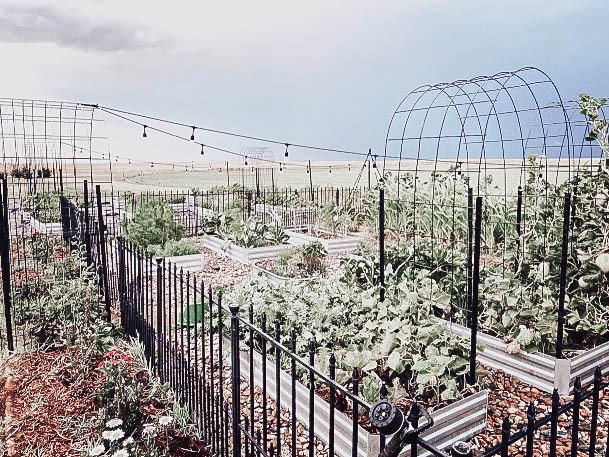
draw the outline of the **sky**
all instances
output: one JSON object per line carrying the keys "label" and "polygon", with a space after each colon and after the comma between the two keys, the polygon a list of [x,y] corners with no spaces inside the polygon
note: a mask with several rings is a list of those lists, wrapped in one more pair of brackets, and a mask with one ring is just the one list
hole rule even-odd
{"label": "sky", "polygon": [[[382,156],[389,121],[401,98],[420,85],[449,81],[534,65],[551,75],[564,99],[574,99],[582,91],[599,97],[608,95],[609,65],[604,58],[609,9],[605,0],[499,1],[455,0],[349,1],[190,1],[88,0],[22,1],[0,0],[0,53],[3,57],[0,97],[71,101],[93,103],[207,127],[290,142],[377,153]],[[108,145],[113,154],[148,160],[202,161],[198,148],[153,134],[144,140],[139,127],[105,116]],[[237,151],[259,143],[206,134],[201,139],[207,143]],[[342,159],[338,154],[292,150],[291,159]],[[209,151],[204,159],[223,159],[227,156]],[[283,147],[272,146],[277,157],[282,157]],[[191,135],[182,129],[178,134]]]}

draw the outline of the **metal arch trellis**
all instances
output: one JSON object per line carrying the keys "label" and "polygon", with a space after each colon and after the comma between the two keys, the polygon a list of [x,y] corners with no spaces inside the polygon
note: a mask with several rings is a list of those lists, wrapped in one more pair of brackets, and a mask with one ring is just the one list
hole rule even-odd
{"label": "metal arch trellis", "polygon": [[[383,164],[383,213],[384,227],[398,236],[393,238],[402,254],[416,271],[427,269],[430,279],[436,280],[443,272],[448,274],[448,287],[444,290],[449,296],[450,316],[467,313],[467,324],[473,326],[470,314],[478,301],[478,287],[490,287],[483,282],[492,274],[517,284],[533,268],[541,269],[541,296],[553,286],[559,306],[559,326],[565,326],[564,302],[574,280],[564,275],[578,264],[576,251],[578,240],[575,227],[581,232],[581,217],[576,221],[576,213],[582,211],[578,185],[586,187],[585,192],[605,192],[605,177],[599,179],[603,155],[599,146],[585,141],[590,127],[577,101],[564,100],[548,75],[537,68],[527,67],[518,70],[451,82],[420,86],[406,95],[395,109],[387,130]],[[437,306],[435,292],[431,287],[428,292],[430,306]],[[562,356],[562,335],[556,345],[557,358]],[[527,292],[523,286],[516,294],[523,300]],[[541,267],[552,261],[552,273]],[[582,194],[581,200],[590,200],[591,196]],[[534,253],[529,249],[532,242],[536,244]],[[481,219],[476,235],[474,225]],[[539,238],[531,241],[532,232]]]}

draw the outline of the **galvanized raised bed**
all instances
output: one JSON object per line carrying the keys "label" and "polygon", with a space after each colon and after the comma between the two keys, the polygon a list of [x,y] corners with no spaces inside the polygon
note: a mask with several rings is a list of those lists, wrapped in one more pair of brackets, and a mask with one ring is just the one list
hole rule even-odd
{"label": "galvanized raised bed", "polygon": [[289,245],[283,245],[253,248],[243,248],[232,242],[228,242],[214,235],[204,235],[202,238],[202,244],[209,249],[220,254],[224,254],[241,262],[250,264],[263,259],[276,259],[280,252],[290,247]]}
{"label": "galvanized raised bed", "polygon": [[[531,353],[521,352],[512,355],[506,351],[507,345],[502,340],[479,331],[476,338],[484,347],[478,354],[478,360],[488,367],[501,370],[545,392],[552,392],[555,387],[560,395],[568,395],[572,390],[576,377],[580,377],[583,385],[590,383],[593,379],[595,369],[600,366],[603,371],[609,366],[609,343],[605,343],[568,359],[558,359],[552,356],[540,353]],[[454,333],[465,336],[470,336],[470,329],[454,323],[448,323],[449,327]]]}
{"label": "galvanized raised bed", "polygon": [[[468,439],[485,429],[487,417],[488,392],[482,391],[433,412],[435,426],[422,435],[427,441],[440,448],[446,448],[455,441]],[[335,425],[334,432],[335,454],[341,457],[352,457],[353,421],[344,414],[335,410]],[[327,444],[329,440],[329,417],[330,405],[316,394],[314,402],[314,428],[316,437]],[[358,425],[358,446],[357,453],[359,457],[377,457],[380,451],[380,435],[373,434]],[[302,424],[308,424],[309,416],[309,388],[297,381],[296,386],[296,417]],[[281,369],[280,374],[280,394],[282,408],[289,409],[292,401],[291,388],[292,376]],[[274,399],[276,395],[275,374],[275,364],[269,361],[266,365],[266,375],[267,394]],[[262,355],[254,352],[254,383],[258,386],[262,385]],[[249,353],[243,350],[240,355],[241,375],[247,379],[249,375]],[[419,456],[431,455],[419,447]],[[408,446],[400,456],[410,455]]]}
{"label": "galvanized raised bed", "polygon": [[320,241],[328,253],[345,252],[349,252],[354,250],[359,242],[363,241],[362,237],[351,235],[334,235],[329,231],[318,228],[318,232],[328,235],[330,238],[317,237],[298,231],[299,230],[308,230],[308,226],[304,226],[294,229],[286,229],[285,233],[290,236],[289,243],[297,246],[316,241]]}
{"label": "galvanized raised bed", "polygon": [[29,221],[30,227],[34,230],[41,233],[57,235],[64,233],[63,232],[62,222],[42,222],[35,218],[32,214],[27,211],[22,211],[22,217],[24,221]]}

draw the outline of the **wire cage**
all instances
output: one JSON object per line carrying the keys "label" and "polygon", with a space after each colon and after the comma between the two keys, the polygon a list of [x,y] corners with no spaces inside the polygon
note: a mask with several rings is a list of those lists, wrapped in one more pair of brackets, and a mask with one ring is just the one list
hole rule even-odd
{"label": "wire cage", "polygon": [[426,277],[429,287],[419,293],[423,301],[434,308],[437,315],[470,327],[479,325],[481,330],[508,343],[508,351],[539,351],[559,357],[606,342],[609,293],[605,271],[609,271],[607,238],[609,182],[602,151],[596,142],[585,141],[590,126],[577,101],[565,101],[548,75],[537,68],[523,68],[515,71],[419,87],[406,95],[393,113],[387,132],[383,165],[384,216],[387,242],[386,263],[405,265],[409,275]]}

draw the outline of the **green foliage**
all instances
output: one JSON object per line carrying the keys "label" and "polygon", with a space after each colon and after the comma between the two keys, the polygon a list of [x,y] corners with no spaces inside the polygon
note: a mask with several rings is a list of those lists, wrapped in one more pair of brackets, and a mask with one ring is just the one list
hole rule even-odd
{"label": "green foliage", "polygon": [[219,236],[228,242],[233,242],[242,247],[247,248],[252,248],[286,244],[290,237],[284,231],[282,226],[279,221],[268,224],[263,223],[259,218],[252,216],[245,221],[238,223],[233,222],[233,219],[225,218],[218,231]]}
{"label": "green foliage", "polygon": [[55,192],[42,192],[40,193],[32,194],[25,198],[22,204],[23,209],[30,212],[37,220],[43,223],[54,222],[61,222],[61,214],[59,198],[59,193]]}
{"label": "green foliage", "polygon": [[167,203],[157,200],[150,200],[140,204],[136,211],[132,221],[127,225],[127,238],[142,248],[147,249],[152,245],[164,247],[166,243],[172,240],[178,240],[183,236],[184,228],[174,220],[173,212]]}
{"label": "green foliage", "polygon": [[320,351],[315,363],[324,370],[331,350],[337,357],[337,380],[347,382],[352,371],[356,368],[377,376],[390,385],[399,377],[401,386],[413,395],[423,394],[437,403],[460,397],[467,369],[469,348],[466,340],[451,333],[446,326],[435,318],[429,295],[444,296],[437,284],[424,273],[410,270],[399,281],[392,275],[388,279],[385,302],[379,302],[379,286],[363,286],[346,276],[319,278],[315,287],[296,281],[277,287],[261,277],[238,286],[227,295],[227,300],[244,306],[253,305],[255,320],[266,314],[269,322],[279,321],[284,344],[288,344],[290,330],[297,334],[297,352],[304,353],[309,340],[314,340]]}
{"label": "green foliage", "polygon": [[158,245],[148,245],[148,252],[154,257],[165,257],[182,256],[196,254],[200,252],[199,247],[191,241],[187,239],[182,239],[178,240],[170,240],[162,247]]}
{"label": "green foliage", "polygon": [[345,234],[356,230],[358,226],[358,221],[359,217],[354,208],[350,204],[342,205],[332,202],[321,209],[317,223],[325,228],[329,229],[333,235],[341,234]]}
{"label": "green foliage", "polygon": [[[100,306],[101,300],[92,276],[91,272],[85,269],[81,258],[77,254],[64,259],[55,261],[45,267],[34,293],[18,298],[15,308],[15,321],[28,329],[29,335],[37,346],[44,349],[50,347],[68,345],[87,340],[97,333],[92,329],[100,317]],[[94,345],[99,343],[93,338]]]}
{"label": "green foliage", "polygon": [[609,125],[602,115],[602,108],[607,104],[607,100],[605,97],[598,100],[586,94],[580,94],[579,105],[581,109],[581,113],[586,117],[586,120],[590,128],[588,133],[585,138],[586,141],[597,141],[597,142],[602,150],[605,160],[609,159]]}
{"label": "green foliage", "polygon": [[324,259],[328,253],[322,243],[318,241],[313,241],[306,244],[293,248],[284,250],[279,253],[273,272],[280,276],[292,278],[316,275],[325,273],[326,267]]}

